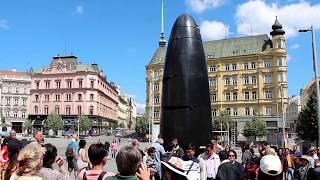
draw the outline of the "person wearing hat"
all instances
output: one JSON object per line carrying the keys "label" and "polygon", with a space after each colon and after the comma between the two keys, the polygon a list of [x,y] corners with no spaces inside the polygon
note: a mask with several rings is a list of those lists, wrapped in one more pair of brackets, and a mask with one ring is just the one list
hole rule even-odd
{"label": "person wearing hat", "polygon": [[318,158],[317,154],[317,150],[316,147],[310,147],[309,151],[308,149],[308,154],[311,158],[309,160],[310,165],[313,169],[317,163],[319,158]]}
{"label": "person wearing hat", "polygon": [[261,158],[260,163],[257,179],[258,180],[282,180],[283,178],[283,174],[282,165],[280,160],[278,156],[274,155],[266,155]]}

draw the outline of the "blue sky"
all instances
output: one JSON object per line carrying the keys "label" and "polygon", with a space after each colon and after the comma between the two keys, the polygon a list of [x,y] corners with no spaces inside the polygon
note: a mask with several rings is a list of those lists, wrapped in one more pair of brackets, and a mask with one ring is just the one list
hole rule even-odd
{"label": "blue sky", "polygon": [[[52,56],[59,54],[64,54],[65,44],[68,54],[73,53],[84,63],[97,63],[101,66],[109,81],[113,81],[120,85],[122,91],[135,97],[140,112],[145,102],[146,91],[145,86],[145,66],[149,61],[158,45],[161,21],[161,0],[64,0],[35,0],[25,1],[11,0],[0,2],[0,69],[16,69],[21,72],[31,67],[36,68],[50,63]],[[320,1],[271,0],[261,1],[227,0],[164,0],[164,28],[167,41],[174,21],[181,13],[188,13],[192,15],[200,27],[203,39],[208,40],[220,39],[225,37],[236,37],[254,34],[269,34],[276,15],[286,31],[288,60],[287,66],[288,72],[288,95],[298,95],[301,87],[313,78],[311,48],[311,33],[297,34],[299,28],[311,27],[312,23],[317,31],[317,42],[320,43],[319,37],[320,21]]]}

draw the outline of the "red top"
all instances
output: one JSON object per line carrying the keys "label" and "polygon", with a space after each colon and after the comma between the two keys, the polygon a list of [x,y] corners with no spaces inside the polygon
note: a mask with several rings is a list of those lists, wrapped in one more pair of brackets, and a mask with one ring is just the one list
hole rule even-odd
{"label": "red top", "polygon": [[3,153],[3,158],[4,160],[8,160],[8,156],[9,154],[7,145],[3,146],[1,149],[1,151],[5,151],[4,155]]}

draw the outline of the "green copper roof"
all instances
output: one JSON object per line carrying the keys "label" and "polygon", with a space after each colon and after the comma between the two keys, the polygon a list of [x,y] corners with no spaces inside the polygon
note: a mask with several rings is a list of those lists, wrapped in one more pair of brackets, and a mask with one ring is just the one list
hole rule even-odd
{"label": "green copper roof", "polygon": [[[250,36],[235,38],[226,39],[210,41],[203,42],[205,54],[207,56],[211,56],[214,58],[228,57],[237,56],[257,54],[265,50],[268,44],[271,48],[272,46],[272,42],[268,36],[268,35],[264,34],[262,35]],[[149,65],[154,64],[164,64],[164,60],[166,55],[166,47],[159,47],[154,54],[149,64]],[[159,62],[160,57],[163,60]]]}

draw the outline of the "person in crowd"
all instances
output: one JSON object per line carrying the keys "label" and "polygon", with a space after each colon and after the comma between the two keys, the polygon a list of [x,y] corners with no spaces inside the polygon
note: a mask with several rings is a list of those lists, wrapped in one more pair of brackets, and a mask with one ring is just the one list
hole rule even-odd
{"label": "person in crowd", "polygon": [[1,144],[0,153],[0,163],[6,163],[8,161],[9,153],[7,143],[8,145],[7,140],[7,138],[1,138],[3,139]]}
{"label": "person in crowd", "polygon": [[317,153],[317,149],[315,147],[311,147],[308,151],[308,154],[310,157],[309,161],[311,168],[314,168],[317,162],[318,158]]}
{"label": "person in crowd", "polygon": [[283,178],[282,165],[278,156],[274,155],[265,155],[261,158],[260,162],[259,171],[258,170],[257,180],[282,180]]}
{"label": "person in crowd", "polygon": [[90,163],[88,157],[88,156],[85,149],[86,145],[86,141],[82,139],[82,140],[79,141],[79,153],[78,151],[79,156],[77,162],[77,163],[79,170],[80,171],[85,168],[87,168],[87,170],[90,168],[89,163]]}
{"label": "person in crowd", "polygon": [[228,153],[225,151],[220,151],[219,154],[219,156],[221,163],[218,168],[217,174],[215,180],[229,180],[228,177],[230,175],[229,171],[228,173],[230,166],[231,168],[228,157]]}
{"label": "person in crowd", "polygon": [[235,150],[229,150],[228,154],[230,165],[231,163],[231,173],[234,177],[235,178],[230,177],[230,179],[241,180],[245,179],[244,178],[244,170],[242,166],[239,162],[236,161],[237,157],[237,154]]}
{"label": "person in crowd", "polygon": [[[69,179],[69,175],[67,171],[65,170],[64,166],[64,162],[63,158],[57,155],[57,148],[51,144],[49,143],[44,145],[46,151],[43,158],[43,164],[41,169],[39,170],[38,175],[39,176],[43,178],[43,180],[67,180]],[[59,170],[57,170],[53,169],[53,164],[56,163],[59,168]]]}
{"label": "person in crowd", "polygon": [[7,131],[7,127],[2,127],[1,131],[2,130],[0,133],[1,138],[2,137],[9,138],[10,137],[10,133],[8,132]]}
{"label": "person in crowd", "polygon": [[301,153],[297,150],[297,145],[293,145],[292,151],[291,154],[296,158],[300,158],[301,157]]}
{"label": "person in crowd", "polygon": [[187,161],[191,160],[192,161],[198,163],[199,163],[199,160],[194,156],[195,154],[195,150],[196,150],[193,144],[190,143],[190,145],[189,143],[185,149],[185,154],[182,158],[182,160]]}
{"label": "person in crowd", "polygon": [[20,152],[17,159],[18,163],[18,166],[16,170],[12,175],[9,180],[42,180],[42,178],[41,177],[37,175],[42,166],[43,160],[43,156],[41,148],[41,146],[37,144],[29,144],[23,148]]}
{"label": "person in crowd", "polygon": [[309,170],[313,171],[312,170],[311,165],[309,161],[311,157],[307,155],[303,155],[299,158],[299,162],[297,162],[295,168],[296,166],[295,177],[298,180],[306,180],[308,179],[308,175],[309,175],[309,179],[310,179],[311,173],[309,173]]}
{"label": "person in crowd", "polygon": [[149,180],[150,176],[150,169],[147,168],[145,164],[142,163],[142,158],[141,154],[138,149],[132,146],[126,146],[122,148],[121,148],[117,155],[116,160],[117,168],[119,173],[115,176],[107,177],[106,180],[139,180]]}
{"label": "person in crowd", "polygon": [[174,150],[174,156],[180,158],[182,158],[184,155],[184,150],[180,147],[178,142],[178,138],[172,138],[171,143],[173,143],[175,147]]}
{"label": "person in crowd", "polygon": [[260,155],[260,157],[263,157],[265,155],[265,151],[268,146],[268,142],[266,141],[262,141],[260,144],[259,148],[258,148]]}
{"label": "person in crowd", "polygon": [[117,141],[115,140],[114,139],[111,145],[111,152],[112,154],[111,155],[112,159],[115,159],[118,147]]}
{"label": "person in crowd", "polygon": [[217,177],[216,176],[220,162],[219,156],[216,154],[217,150],[217,145],[212,143],[210,143],[206,145],[206,147],[205,152],[199,155],[198,160],[199,158],[201,173],[201,179],[213,180]]}
{"label": "person in crowd", "polygon": [[10,132],[10,140],[15,139],[16,139],[16,132],[13,128]]}
{"label": "person in crowd", "polygon": [[93,144],[89,147],[88,152],[89,159],[92,165],[92,169],[91,170],[87,170],[83,169],[79,174],[77,178],[77,180],[103,180],[107,178],[109,176],[114,176],[115,174],[111,172],[106,172],[104,171],[107,160],[108,152],[104,145],[100,143],[96,143],[98,144]]}
{"label": "person in crowd", "polygon": [[250,174],[249,169],[252,167],[250,166],[253,159],[252,158],[253,155],[252,154],[250,151],[250,146],[251,145],[247,144],[243,147],[242,152],[243,152],[242,155],[242,165],[245,172],[245,178],[248,179],[250,178]]}
{"label": "person in crowd", "polygon": [[166,162],[167,162],[172,158],[170,157],[174,157],[175,155],[175,145],[171,142],[169,142],[166,147],[167,150],[165,154],[162,155],[161,160],[161,161]]}
{"label": "person in crowd", "polygon": [[78,146],[76,142],[77,142],[78,138],[76,134],[70,134],[69,137],[69,141],[67,146],[66,151],[65,153],[68,165],[68,172],[69,170],[71,176],[72,171],[74,171],[74,175],[76,178],[79,171],[79,169],[77,165],[78,153]]}
{"label": "person in crowd", "polygon": [[131,145],[135,147],[140,151],[143,158],[143,162],[145,162],[147,157],[145,155],[144,151],[139,148],[140,144],[138,140],[136,139],[134,139],[133,138],[132,143]]}
{"label": "person in crowd", "polygon": [[30,143],[37,143],[41,145],[44,145],[44,137],[42,131],[39,130],[35,130],[33,133],[33,137],[30,141]]}
{"label": "person in crowd", "polygon": [[155,179],[161,179],[161,158],[165,152],[163,145],[164,142],[162,138],[158,138],[156,142],[152,144],[152,147],[154,147],[156,152],[156,161],[157,173],[155,175]]}
{"label": "person in crowd", "polygon": [[286,170],[288,171],[284,171],[285,179],[288,179],[289,176],[291,176],[291,180],[292,179],[294,175],[294,171],[295,167],[294,158],[290,153],[289,149],[287,148],[285,148],[283,154],[283,155],[286,160],[287,166]]}
{"label": "person in crowd", "polygon": [[227,143],[224,148],[224,151],[229,152],[230,148],[230,147]]}
{"label": "person in crowd", "polygon": [[107,148],[107,150],[109,154],[110,142],[106,141],[105,144],[104,143],[106,150]]}
{"label": "person in crowd", "polygon": [[5,169],[4,175],[4,180],[9,180],[12,174],[14,173],[18,166],[18,162],[17,159],[20,151],[23,147],[22,142],[17,139],[13,139],[9,141],[8,140],[8,145],[9,159],[4,166],[6,166],[2,168]]}
{"label": "person in crowd", "polygon": [[150,179],[155,179],[155,174],[157,173],[156,160],[156,152],[154,147],[149,147],[151,148],[148,148],[147,152],[148,156],[147,157],[146,164],[147,168],[151,169],[150,170],[151,175]]}

